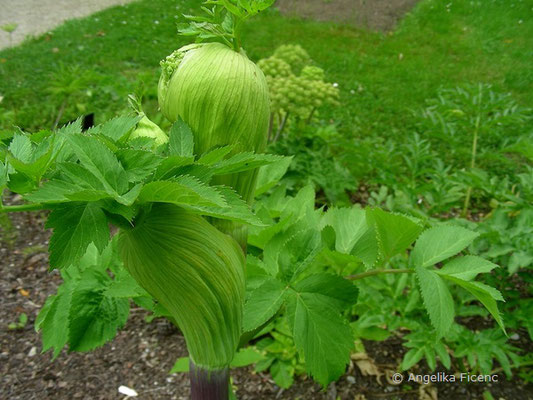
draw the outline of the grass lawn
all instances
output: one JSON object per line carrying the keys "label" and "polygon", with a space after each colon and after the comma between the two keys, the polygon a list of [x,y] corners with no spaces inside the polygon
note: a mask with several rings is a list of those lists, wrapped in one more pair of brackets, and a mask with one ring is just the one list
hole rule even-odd
{"label": "grass lawn", "polygon": [[[412,112],[425,104],[425,100],[436,95],[438,88],[478,82],[492,83],[497,91],[511,92],[519,103],[529,107],[533,105],[533,32],[532,5],[530,1],[466,1],[422,0],[393,33],[377,33],[331,23],[319,23],[281,17],[275,10],[260,16],[247,25],[244,35],[244,45],[250,57],[255,60],[269,55],[281,43],[300,43],[326,72],[329,80],[339,83],[343,106],[321,114],[336,122],[340,132],[348,138],[367,138],[371,137],[402,138],[416,130],[416,119]],[[66,108],[60,122],[68,121],[83,113],[96,112],[97,123],[127,108],[126,95],[135,90],[144,90],[148,114],[154,116],[157,110],[156,87],[159,74],[158,61],[188,40],[177,36],[175,25],[183,13],[191,13],[199,2],[162,0],[157,2],[143,1],[109,9],[84,19],[69,21],[52,32],[17,47],[0,52],[0,94],[4,97],[0,111],[0,129],[10,129],[14,124],[30,131],[52,126],[67,92]]]}

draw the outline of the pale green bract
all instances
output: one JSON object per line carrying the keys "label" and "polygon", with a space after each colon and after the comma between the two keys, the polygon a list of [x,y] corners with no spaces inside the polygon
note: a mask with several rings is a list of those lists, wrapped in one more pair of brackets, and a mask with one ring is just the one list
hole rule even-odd
{"label": "pale green bract", "polygon": [[245,287],[244,274],[244,256],[236,241],[218,230],[201,217],[176,206],[164,204],[154,204],[151,209],[133,229],[121,231],[119,239],[119,250],[125,267],[140,285],[166,308],[178,324],[184,335],[191,358],[196,365],[212,370],[222,369],[228,366],[232,360],[238,345],[242,327],[242,317]]}

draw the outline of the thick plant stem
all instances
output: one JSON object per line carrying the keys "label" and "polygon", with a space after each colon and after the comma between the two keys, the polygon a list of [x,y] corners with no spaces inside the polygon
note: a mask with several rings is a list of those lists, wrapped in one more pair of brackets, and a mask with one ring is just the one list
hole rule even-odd
{"label": "thick plant stem", "polygon": [[208,370],[197,366],[191,361],[189,374],[191,383],[191,400],[229,400],[229,369],[227,368],[220,370]]}

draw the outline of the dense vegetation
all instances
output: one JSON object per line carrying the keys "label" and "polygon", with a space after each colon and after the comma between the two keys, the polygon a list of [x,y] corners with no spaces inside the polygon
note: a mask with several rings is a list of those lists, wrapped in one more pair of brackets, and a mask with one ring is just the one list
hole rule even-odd
{"label": "dense vegetation", "polygon": [[[393,33],[376,33],[340,25],[283,18],[271,9],[245,25],[243,46],[252,60],[283,60],[288,69],[279,62],[260,61],[273,90],[278,87],[278,109],[286,111],[272,117],[273,129],[269,151],[294,157],[290,166],[286,162],[269,172],[278,179],[288,170],[277,186],[265,180],[255,211],[268,227],[250,228],[247,289],[259,296],[256,313],[262,306],[260,299],[280,295],[276,310],[243,324],[256,329],[284,305],[290,310],[294,305],[282,289],[292,282],[294,271],[285,272],[287,260],[310,267],[312,273],[333,272],[354,281],[359,290],[357,304],[347,301],[351,289],[336,281],[329,283],[347,296],[336,299],[337,320],[323,323],[341,326],[348,320],[358,350],[364,351],[361,339],[381,341],[397,334],[409,350],[399,368],[407,370],[424,359],[431,371],[440,363],[445,367],[488,374],[498,368],[530,382],[531,354],[513,346],[512,335],[533,335],[530,293],[533,239],[533,134],[531,130],[533,98],[533,53],[523,50],[533,48],[533,24],[525,17],[532,12],[528,1],[452,2],[427,0],[420,2]],[[183,14],[199,13],[195,1],[177,2],[166,0],[155,3],[144,1],[108,10],[82,20],[69,21],[54,31],[17,47],[0,52],[1,137],[7,144],[13,137],[13,125],[31,133],[60,126],[82,114],[95,113],[97,124],[128,111],[127,94],[134,92],[143,97],[143,107],[148,116],[168,132],[171,126],[157,110],[157,84],[160,73],[159,61],[188,40],[176,36],[175,24]],[[341,373],[345,360],[330,360],[326,371],[306,353],[306,363],[294,355],[305,346],[288,313],[281,312],[254,344],[258,352],[247,356],[259,370],[269,370],[279,387],[291,386],[294,376],[308,371],[324,385]],[[470,281],[476,274],[461,277],[452,261],[447,264],[450,293],[443,295],[447,315],[432,314],[427,287],[437,274],[410,270],[421,251],[408,250],[426,227],[426,241],[463,237],[464,243],[425,268],[467,249],[471,269],[484,273],[476,285]],[[357,240],[345,237],[343,221],[356,221],[360,211],[378,233],[379,250],[374,255],[352,249],[366,232],[363,228]],[[311,86],[297,98],[273,84],[275,79],[288,79],[300,87],[306,76],[318,75],[332,101],[301,106],[319,86]],[[291,227],[315,214],[313,205],[329,210],[318,224],[323,233],[319,240]],[[116,296],[122,305],[124,297],[144,297],[129,280],[128,296]],[[500,292],[504,299],[501,320],[494,306]],[[360,209],[352,204],[382,208],[395,214]],[[80,342],[70,346],[82,350],[101,344]],[[312,284],[313,274],[296,283],[301,288]],[[66,342],[49,342],[44,345],[58,351]],[[286,252],[289,240],[300,253]],[[392,267],[407,273],[379,273]],[[328,249],[315,254],[318,240]],[[351,346],[340,338],[337,349]],[[280,226],[290,210],[299,210]],[[271,259],[277,251],[288,259]],[[157,316],[166,312],[150,306]],[[175,371],[187,369],[178,361]],[[300,45],[283,50],[283,44]],[[507,337],[498,324],[507,327]],[[398,232],[409,233],[398,240]]]}

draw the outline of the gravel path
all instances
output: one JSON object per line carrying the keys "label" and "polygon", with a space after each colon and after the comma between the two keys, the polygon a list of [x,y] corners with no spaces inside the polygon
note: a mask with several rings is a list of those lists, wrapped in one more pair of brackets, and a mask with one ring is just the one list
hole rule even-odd
{"label": "gravel path", "polygon": [[[117,5],[122,5],[134,0],[0,0],[0,26],[13,23],[18,25],[11,37],[13,46],[23,41],[27,36],[38,35],[48,31],[68,19],[84,17],[105,8]],[[10,46],[10,35],[6,32],[0,29],[0,49]]]}

